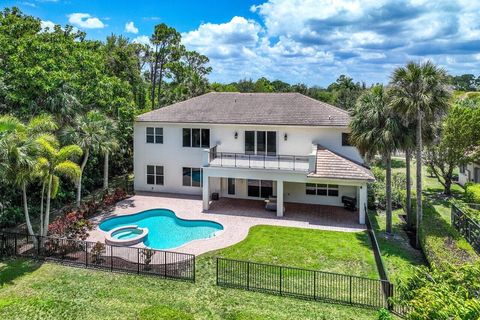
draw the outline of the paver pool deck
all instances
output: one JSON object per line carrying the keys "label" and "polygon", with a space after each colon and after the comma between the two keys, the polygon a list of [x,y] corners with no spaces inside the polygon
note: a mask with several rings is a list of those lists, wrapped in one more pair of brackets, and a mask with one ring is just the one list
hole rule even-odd
{"label": "paver pool deck", "polygon": [[[224,230],[212,238],[207,239],[195,240],[177,248],[167,249],[171,251],[187,253],[198,255],[206,252],[223,248],[236,244],[246,238],[251,227],[257,225],[269,225],[349,232],[356,232],[366,230],[365,226],[358,223],[358,213],[346,210],[342,207],[285,203],[285,212],[284,217],[277,217],[274,212],[264,210],[264,201],[223,198],[212,202],[209,211],[203,211],[201,196],[195,196],[160,193],[150,193],[142,192],[118,203],[112,211],[103,213],[91,219],[95,227],[90,233],[88,241],[99,241],[104,242],[106,233],[98,228],[98,224],[105,219],[113,217],[132,214],[151,209],[171,209],[179,218],[194,220],[210,220],[223,224]],[[144,247],[143,243],[133,247]]]}

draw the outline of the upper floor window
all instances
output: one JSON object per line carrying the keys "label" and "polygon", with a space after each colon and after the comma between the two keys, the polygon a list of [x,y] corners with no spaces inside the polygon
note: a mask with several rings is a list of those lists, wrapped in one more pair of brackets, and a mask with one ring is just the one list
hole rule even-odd
{"label": "upper floor window", "polygon": [[255,154],[262,155],[275,156],[277,152],[277,139],[275,131],[245,131],[245,154]]}
{"label": "upper floor window", "polygon": [[147,184],[154,185],[164,185],[164,168],[163,166],[159,166],[147,165]]}
{"label": "upper floor window", "polygon": [[183,128],[183,147],[188,147],[209,148],[210,146],[210,130],[208,129],[187,128]]}
{"label": "upper floor window", "polygon": [[150,143],[163,144],[163,128],[155,127],[147,127],[146,130],[146,143]]}
{"label": "upper floor window", "polygon": [[352,146],[351,142],[350,144],[350,140],[351,134],[349,133],[342,133],[342,146]]}

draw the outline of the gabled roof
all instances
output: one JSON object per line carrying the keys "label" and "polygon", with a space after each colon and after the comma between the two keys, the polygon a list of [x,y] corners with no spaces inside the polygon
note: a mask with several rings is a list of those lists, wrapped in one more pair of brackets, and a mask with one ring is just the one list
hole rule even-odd
{"label": "gabled roof", "polygon": [[190,123],[225,124],[285,125],[306,126],[333,126],[346,127],[349,123],[349,115],[346,111],[328,104],[297,93],[227,93],[211,92],[185,101],[176,103],[138,116],[136,120],[146,122]]}
{"label": "gabled roof", "polygon": [[374,181],[375,179],[371,171],[366,167],[361,164],[340,155],[318,144],[317,148],[316,167],[315,172],[309,173],[307,177],[316,178],[339,179],[348,180],[359,180]]}

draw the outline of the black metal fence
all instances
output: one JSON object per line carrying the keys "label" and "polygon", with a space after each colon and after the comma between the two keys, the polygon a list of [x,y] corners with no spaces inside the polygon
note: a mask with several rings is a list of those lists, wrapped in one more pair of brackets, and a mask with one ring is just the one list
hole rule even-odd
{"label": "black metal fence", "polygon": [[195,281],[195,255],[189,254],[147,249],[107,245],[100,242],[93,242],[29,235],[16,233],[0,232],[0,256],[13,256],[59,262],[66,264],[90,268],[158,276],[165,278]]}
{"label": "black metal fence", "polygon": [[[454,204],[452,204],[451,209],[451,221],[452,225],[472,246],[476,251],[480,253],[480,226],[479,222],[475,220],[465,211],[461,209]],[[476,210],[480,210],[480,207],[475,206],[471,205],[472,209]]]}
{"label": "black metal fence", "polygon": [[393,285],[387,281],[354,276],[297,268],[221,258],[217,258],[217,285],[222,286],[271,293],[286,296],[290,296],[305,299],[332,302],[376,308],[389,308],[388,298],[393,296]]}

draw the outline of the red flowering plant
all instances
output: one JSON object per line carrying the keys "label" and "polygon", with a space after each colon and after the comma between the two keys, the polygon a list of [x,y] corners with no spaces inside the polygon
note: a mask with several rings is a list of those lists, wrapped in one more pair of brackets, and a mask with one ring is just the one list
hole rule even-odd
{"label": "red flowering plant", "polygon": [[92,230],[93,227],[90,221],[84,218],[83,212],[79,211],[72,211],[64,216],[56,219],[49,225],[49,235],[62,238],[86,240],[88,237],[88,231]]}

